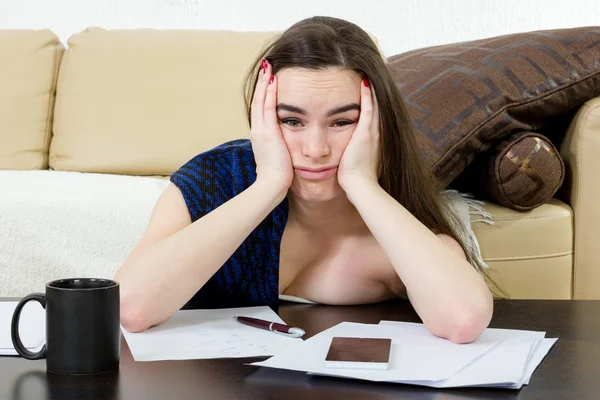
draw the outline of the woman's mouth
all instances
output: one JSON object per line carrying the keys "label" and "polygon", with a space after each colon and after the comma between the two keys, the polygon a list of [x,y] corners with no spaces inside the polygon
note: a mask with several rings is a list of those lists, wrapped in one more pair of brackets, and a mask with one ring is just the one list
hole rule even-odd
{"label": "woman's mouth", "polygon": [[294,168],[297,174],[302,177],[306,179],[315,180],[319,180],[329,178],[337,173],[337,167],[330,167],[332,168],[320,169],[310,169]]}

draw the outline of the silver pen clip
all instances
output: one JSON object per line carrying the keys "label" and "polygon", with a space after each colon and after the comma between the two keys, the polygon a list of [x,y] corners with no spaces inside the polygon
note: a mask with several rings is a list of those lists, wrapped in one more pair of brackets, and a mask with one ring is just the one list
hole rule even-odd
{"label": "silver pen clip", "polygon": [[287,333],[272,328],[273,323],[271,323],[268,329],[274,333],[275,333],[283,336],[295,338],[299,338],[303,336],[305,332],[302,328],[291,327]]}

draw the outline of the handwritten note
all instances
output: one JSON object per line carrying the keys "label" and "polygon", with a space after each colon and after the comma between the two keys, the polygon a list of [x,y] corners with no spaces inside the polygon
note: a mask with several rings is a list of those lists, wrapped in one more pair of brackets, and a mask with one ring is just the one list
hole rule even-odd
{"label": "handwritten note", "polygon": [[253,307],[207,310],[185,310],[179,311],[169,320],[144,332],[138,333],[131,333],[121,328],[135,361],[177,360],[190,359],[229,358],[235,358],[273,355],[296,344],[302,343],[302,339],[286,337],[267,331],[244,325],[234,320],[233,316],[247,316],[275,322],[284,323],[279,316],[268,307]]}

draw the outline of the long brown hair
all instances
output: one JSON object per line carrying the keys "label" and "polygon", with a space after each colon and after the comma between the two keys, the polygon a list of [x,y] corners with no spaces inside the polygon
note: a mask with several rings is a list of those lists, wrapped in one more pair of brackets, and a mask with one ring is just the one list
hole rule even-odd
{"label": "long brown hair", "polygon": [[460,220],[442,200],[440,193],[442,189],[433,175],[428,172],[420,158],[413,129],[406,106],[382,55],[376,44],[366,32],[354,23],[333,17],[315,16],[297,22],[265,46],[249,69],[245,83],[245,103],[248,122],[251,125],[251,105],[259,73],[259,64],[264,57],[271,63],[273,75],[284,69],[293,67],[320,70],[332,67],[355,71],[363,78],[367,78],[377,98],[380,117],[380,186],[422,223],[436,234],[446,234],[455,239],[464,250],[469,262],[473,263],[473,257],[455,230],[459,227],[465,229]]}

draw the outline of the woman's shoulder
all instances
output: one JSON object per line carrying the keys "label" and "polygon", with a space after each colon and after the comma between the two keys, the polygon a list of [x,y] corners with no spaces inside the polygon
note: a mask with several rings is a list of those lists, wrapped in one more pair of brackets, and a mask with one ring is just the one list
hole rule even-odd
{"label": "woman's shoulder", "polygon": [[252,147],[250,139],[240,138],[242,139],[237,139],[225,142],[201,154],[221,154],[231,152],[252,152]]}
{"label": "woman's shoulder", "polygon": [[202,152],[196,155],[192,160],[205,158],[216,157],[226,158],[227,157],[233,157],[248,153],[252,155],[252,147],[250,139],[236,139],[234,140],[228,141],[218,145],[208,150]]}
{"label": "woman's shoulder", "polygon": [[190,159],[169,176],[171,181],[181,187],[185,183],[193,187],[199,188],[209,186],[227,186],[228,182],[238,186],[239,181],[243,183],[250,183],[255,179],[256,171],[256,166],[252,149],[251,141],[248,139],[235,139],[237,140],[228,141],[201,153]]}
{"label": "woman's shoulder", "polygon": [[238,194],[251,184],[256,178],[256,167],[250,139],[239,139],[226,142],[199,154],[192,158],[170,175],[170,181],[177,186],[182,194],[190,212],[193,221]]}
{"label": "woman's shoulder", "polygon": [[206,169],[208,168],[212,170],[219,169],[242,168],[251,169],[254,165],[254,158],[251,143],[249,139],[237,139],[225,142],[208,150],[202,152],[196,155],[183,164],[174,174],[190,170]]}

